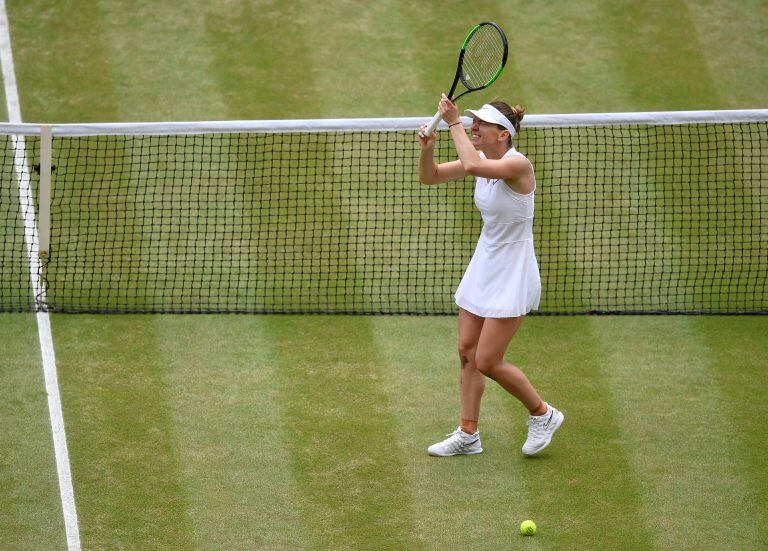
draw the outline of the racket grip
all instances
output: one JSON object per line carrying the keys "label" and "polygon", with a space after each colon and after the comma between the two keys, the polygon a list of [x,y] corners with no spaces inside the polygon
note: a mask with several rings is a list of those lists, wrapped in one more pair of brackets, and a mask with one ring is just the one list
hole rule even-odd
{"label": "racket grip", "polygon": [[441,115],[439,110],[432,119],[429,124],[425,132],[425,136],[431,135],[439,124],[441,120]]}

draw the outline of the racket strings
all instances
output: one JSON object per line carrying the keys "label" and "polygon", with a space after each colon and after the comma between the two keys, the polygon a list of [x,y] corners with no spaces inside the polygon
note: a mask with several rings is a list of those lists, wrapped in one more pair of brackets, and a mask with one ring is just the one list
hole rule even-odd
{"label": "racket strings", "polygon": [[470,89],[480,88],[488,84],[497,74],[503,65],[505,51],[503,38],[495,27],[488,25],[484,25],[475,32],[467,44],[462,64],[462,79],[465,86]]}

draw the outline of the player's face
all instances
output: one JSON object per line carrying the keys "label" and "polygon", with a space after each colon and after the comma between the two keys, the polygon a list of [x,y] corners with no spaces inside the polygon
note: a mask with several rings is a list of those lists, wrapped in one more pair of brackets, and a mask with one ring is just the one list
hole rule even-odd
{"label": "player's face", "polygon": [[496,124],[487,122],[475,117],[474,116],[471,128],[471,141],[475,148],[481,150],[486,146],[494,145],[498,140],[501,132]]}

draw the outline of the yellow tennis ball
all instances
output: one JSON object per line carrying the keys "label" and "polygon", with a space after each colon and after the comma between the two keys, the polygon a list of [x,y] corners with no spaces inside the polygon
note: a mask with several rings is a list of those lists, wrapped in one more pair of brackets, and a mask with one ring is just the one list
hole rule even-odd
{"label": "yellow tennis ball", "polygon": [[531,520],[526,520],[521,523],[520,528],[520,533],[525,536],[531,536],[536,534],[536,527],[535,523]]}

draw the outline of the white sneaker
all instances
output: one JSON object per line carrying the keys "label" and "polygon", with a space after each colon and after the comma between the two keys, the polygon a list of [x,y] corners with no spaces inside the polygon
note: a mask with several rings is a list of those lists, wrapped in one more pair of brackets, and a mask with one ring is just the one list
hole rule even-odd
{"label": "white sneaker", "polygon": [[564,419],[564,415],[560,411],[548,404],[548,411],[544,415],[538,416],[530,416],[528,423],[529,429],[527,439],[522,449],[523,454],[530,456],[534,455],[547,447],[550,443],[553,435],[561,425]]}
{"label": "white sneaker", "polygon": [[433,445],[428,448],[428,454],[432,456],[439,456],[443,457],[464,454],[480,454],[483,450],[481,446],[479,431],[473,435],[465,434],[459,426],[454,432],[448,434],[449,438]]}

